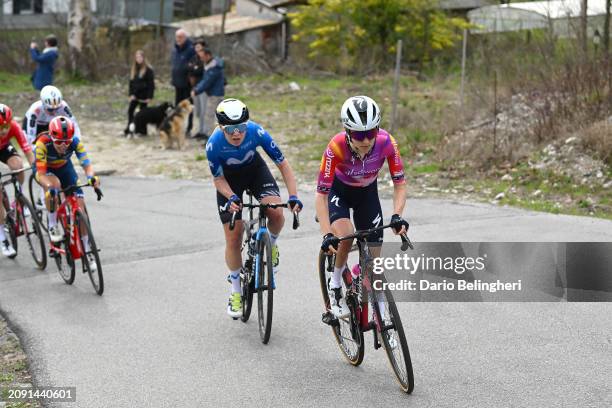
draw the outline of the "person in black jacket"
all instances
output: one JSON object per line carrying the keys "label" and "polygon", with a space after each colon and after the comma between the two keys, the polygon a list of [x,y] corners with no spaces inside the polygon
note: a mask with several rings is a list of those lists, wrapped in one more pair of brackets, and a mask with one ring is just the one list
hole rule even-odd
{"label": "person in black jacket", "polygon": [[[196,54],[188,64],[188,77],[191,89],[202,79],[204,72],[204,63],[200,58],[199,54],[207,45],[204,40],[199,40],[195,42],[194,48],[196,52]],[[191,136],[194,138],[202,139],[206,138],[204,118],[205,116],[207,97],[206,93],[202,93],[194,98],[193,97],[194,105],[194,114],[198,120],[198,125],[196,134]]]}
{"label": "person in black jacket", "polygon": [[154,79],[154,70],[146,59],[143,50],[137,50],[132,64],[130,73],[129,92],[128,125],[124,131],[124,135],[127,135],[129,131],[129,125],[133,122],[135,110],[137,106],[141,109],[146,107],[153,97],[155,88]]}
{"label": "person in black jacket", "polygon": [[[172,66],[171,77],[171,82],[175,89],[175,107],[181,101],[190,97],[191,87],[188,78],[188,64],[195,55],[194,47],[192,42],[188,37],[188,33],[183,29],[178,29],[175,34],[176,41],[172,50],[171,59]],[[193,113],[190,113],[189,116],[187,130],[187,135],[191,134]]]}

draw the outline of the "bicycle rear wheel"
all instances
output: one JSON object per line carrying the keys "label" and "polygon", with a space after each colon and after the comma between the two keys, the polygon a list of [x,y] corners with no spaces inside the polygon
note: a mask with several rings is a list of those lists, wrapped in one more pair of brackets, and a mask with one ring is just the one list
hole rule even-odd
{"label": "bicycle rear wheel", "polygon": [[[33,207],[25,196],[21,195],[18,200],[21,206],[21,211],[19,216],[19,220],[22,232],[25,236],[32,256],[36,264],[38,269],[45,269],[47,262],[47,257],[45,244],[39,220]],[[28,217],[24,216],[26,209],[30,214]]]}
{"label": "bicycle rear wheel", "polygon": [[44,195],[44,190],[36,180],[34,174],[31,174],[29,178],[29,192],[30,202],[36,210],[36,214],[40,222],[42,229],[46,232],[48,232],[48,227],[46,217],[47,211],[44,200],[42,198]]}
{"label": "bicycle rear wheel", "polygon": [[[79,229],[79,237],[83,253],[81,260],[83,266],[84,272],[87,272],[89,276],[94,289],[98,295],[102,295],[104,291],[104,284],[102,270],[102,266],[99,257],[98,249],[89,223],[85,215],[81,210],[77,210],[76,215],[76,224]],[[86,250],[83,240],[83,236],[80,232],[80,227],[82,224],[85,228],[86,234],[89,238],[89,250]]]}
{"label": "bicycle rear wheel", "polygon": [[256,268],[258,268],[258,287],[257,291],[258,303],[258,317],[260,337],[263,344],[268,344],[271,332],[273,311],[273,271],[271,247],[269,235],[265,232],[259,242],[258,258],[259,262]]}
{"label": "bicycle rear wheel", "polygon": [[[412,364],[407,342],[399,314],[391,292],[387,289],[383,290],[374,291],[374,298],[373,307],[376,312],[377,325],[388,360],[399,384],[402,390],[408,394],[412,393],[414,386],[414,378]],[[386,282],[384,275],[379,275],[380,279]]]}
{"label": "bicycle rear wheel", "polygon": [[[364,356],[364,342],[363,333],[360,328],[358,320],[354,318],[354,305],[347,304],[351,312],[351,316],[338,319],[334,317],[331,321],[331,326],[333,334],[344,357],[352,366],[357,366],[362,363]],[[319,274],[321,291],[327,316],[331,316],[331,305],[328,290],[328,280],[333,272],[335,257],[331,255],[327,255],[321,251],[319,257]],[[345,294],[348,292],[343,279],[343,290]]]}

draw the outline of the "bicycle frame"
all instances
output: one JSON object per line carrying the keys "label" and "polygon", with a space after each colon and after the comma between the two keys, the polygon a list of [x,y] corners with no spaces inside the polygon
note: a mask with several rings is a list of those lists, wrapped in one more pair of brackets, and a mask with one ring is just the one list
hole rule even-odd
{"label": "bicycle frame", "polygon": [[[80,206],[77,198],[74,194],[70,194],[61,202],[57,210],[57,215],[59,222],[61,222],[65,230],[69,232],[69,249],[73,260],[81,258],[84,252],[81,244],[81,240],[79,239],[80,233],[76,224],[76,209],[84,210]],[[61,254],[65,255],[65,251],[61,247],[57,246],[52,242],[50,242],[50,247],[55,251]]]}
{"label": "bicycle frame", "polygon": [[[371,279],[373,267],[373,258],[367,240],[367,234],[357,233],[340,239],[352,238],[356,239],[359,253],[359,257],[360,275],[356,278],[360,280],[354,286],[352,275],[349,271],[344,278],[345,282],[351,293],[354,293],[357,297],[357,316],[361,330],[364,332],[377,328],[374,332],[376,338],[376,332],[381,332],[386,329],[393,328],[393,325],[384,327],[374,302],[376,302],[376,296],[368,296],[373,290],[371,283]],[[402,235],[402,250],[406,250],[408,247],[412,248],[412,244],[405,235]],[[372,322],[368,318],[368,301],[372,302],[373,318]],[[391,226],[389,225],[370,230],[371,231],[388,228]],[[356,290],[352,289],[356,287]]]}
{"label": "bicycle frame", "polygon": [[[12,184],[14,189],[14,194],[15,212],[14,223],[15,235],[18,236],[29,233],[29,231],[21,231],[21,226],[19,222],[16,222],[22,217],[24,217],[23,210],[18,198],[23,195],[22,186],[17,182],[17,178],[16,174],[22,171],[22,170],[3,175],[7,177],[10,175],[10,179],[6,180],[1,183],[3,201],[2,205],[4,205],[6,211],[5,217],[8,217],[11,210],[12,210],[9,198],[6,190],[5,185]],[[0,177],[2,176],[0,173]],[[27,229],[27,223],[26,226]]]}

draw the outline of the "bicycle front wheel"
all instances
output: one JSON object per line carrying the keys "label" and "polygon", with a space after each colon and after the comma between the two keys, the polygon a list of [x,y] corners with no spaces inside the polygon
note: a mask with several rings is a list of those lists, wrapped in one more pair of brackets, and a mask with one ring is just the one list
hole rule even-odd
{"label": "bicycle front wheel", "polygon": [[61,253],[52,249],[51,255],[55,260],[56,266],[60,275],[65,282],[70,285],[73,284],[75,277],[75,263],[70,251],[69,242],[69,234],[62,221],[58,220],[58,222],[63,231],[64,239],[59,243],[55,244],[60,250],[63,246],[65,262],[63,261]]}
{"label": "bicycle front wheel", "polygon": [[241,272],[242,303],[242,315],[241,320],[246,323],[249,320],[252,308],[253,298],[253,294],[255,289],[253,271],[253,260],[249,258]]}
{"label": "bicycle front wheel", "polygon": [[[32,256],[37,266],[37,268],[43,270],[47,264],[47,257],[45,244],[39,220],[33,207],[25,196],[21,195],[18,199],[21,207],[21,211],[19,216],[19,220],[22,232],[25,236]],[[29,212],[28,216],[25,215]]]}
{"label": "bicycle front wheel", "polygon": [[[365,348],[364,343],[363,333],[359,326],[358,319],[354,318],[354,305],[350,304],[351,316],[340,318],[332,318],[330,322],[333,334],[342,353],[345,358],[351,365],[356,366],[360,365],[363,361]],[[332,315],[328,289],[328,280],[333,272],[335,257],[331,255],[327,255],[321,251],[319,257],[319,274],[321,291],[327,316],[331,318]],[[343,279],[343,290],[345,294],[348,292]]]}
{"label": "bicycle front wheel", "polygon": [[[401,388],[405,393],[411,394],[414,388],[414,378],[412,364],[407,342],[399,314],[391,292],[387,288],[383,291],[375,291],[373,306],[378,316],[377,326],[387,356],[392,369]],[[386,282],[384,275],[380,275],[382,280]]]}
{"label": "bicycle front wheel", "polygon": [[273,269],[271,247],[270,239],[268,234],[262,234],[262,238],[259,242],[258,261],[256,265],[257,277],[258,316],[260,337],[263,344],[268,344],[272,327],[273,305]]}
{"label": "bicycle front wheel", "polygon": [[[98,295],[102,295],[104,291],[104,284],[102,270],[102,266],[99,257],[98,249],[89,223],[87,218],[81,210],[76,211],[76,220],[77,228],[79,228],[79,237],[83,254],[81,260],[83,266],[84,272],[87,272],[95,291]],[[86,250],[83,240],[84,235],[89,237],[89,248]],[[85,234],[81,233],[80,226],[84,226]]]}

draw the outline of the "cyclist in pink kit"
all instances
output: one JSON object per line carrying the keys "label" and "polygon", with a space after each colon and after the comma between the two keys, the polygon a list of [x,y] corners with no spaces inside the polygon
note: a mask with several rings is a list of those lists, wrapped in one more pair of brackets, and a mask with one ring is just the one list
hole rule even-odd
{"label": "cyclist in pink kit", "polygon": [[[329,289],[332,311],[337,317],[346,315],[349,311],[343,298],[341,277],[343,272],[347,267],[346,263],[352,242],[347,240],[339,243],[337,237],[348,235],[356,230],[364,230],[381,226],[383,218],[378,192],[377,181],[378,174],[386,161],[394,184],[393,203],[394,212],[391,218],[395,234],[406,233],[409,225],[401,216],[403,212],[406,199],[406,192],[403,165],[395,139],[386,131],[379,127],[381,118],[380,110],[375,101],[366,96],[356,96],[345,100],[341,110],[341,117],[345,130],[332,138],[323,155],[318,179],[315,203],[317,217],[320,223],[321,231],[324,235],[321,249],[326,252],[336,252],[336,258],[334,272],[329,283]],[[368,242],[381,244],[384,238],[381,231],[368,236]],[[350,209],[353,210],[354,229],[350,219]],[[372,248],[375,256],[380,253],[380,248]]]}

